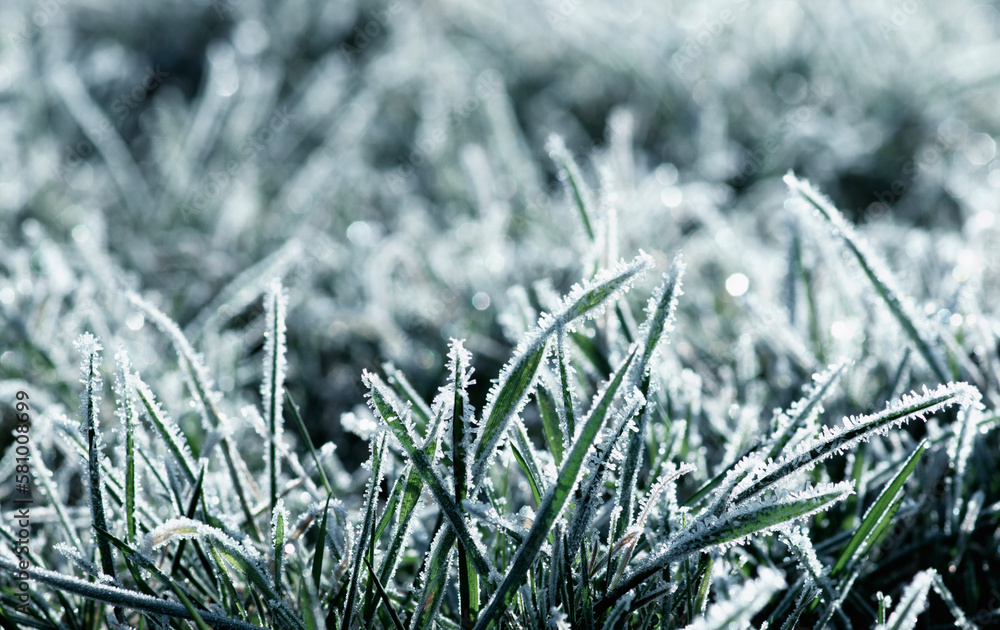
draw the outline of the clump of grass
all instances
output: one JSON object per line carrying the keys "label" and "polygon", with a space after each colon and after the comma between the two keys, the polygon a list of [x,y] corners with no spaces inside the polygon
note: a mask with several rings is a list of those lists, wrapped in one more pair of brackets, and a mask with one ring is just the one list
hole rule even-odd
{"label": "clump of grass", "polygon": [[[975,437],[997,424],[976,386],[952,381],[893,398],[883,408],[835,421],[822,408],[856,368],[845,361],[823,372],[768,423],[734,413],[734,436],[751,426],[766,427],[734,458],[709,464],[699,450],[717,431],[696,404],[701,394],[679,380],[669,338],[684,338],[682,275],[686,266],[676,256],[648,299],[642,323],[633,322],[630,290],[656,263],[644,253],[584,279],[528,326],[480,405],[472,401],[475,356],[461,340],[451,340],[444,383],[432,399],[424,402],[400,371],[362,373],[370,408],[369,453],[360,484],[340,474],[327,448],[315,449],[295,404],[285,404],[287,295],[281,283],[271,283],[263,296],[264,342],[259,407],[246,407],[238,418],[180,327],[142,297],[131,298],[175,350],[190,412],[178,408],[174,421],[123,352],[118,352],[114,399],[121,430],[115,443],[103,443],[101,344],[89,333],[80,336],[82,433],[61,420],[50,439],[59,452],[84,456],[61,464],[88,480],[90,517],[66,507],[71,497],[51,484],[43,462],[34,465],[62,527],[44,531],[88,577],[77,577],[51,557],[34,555],[27,573],[39,587],[33,608],[17,609],[13,584],[6,573],[0,593],[6,622],[25,627],[171,627],[191,621],[200,627],[310,629],[322,627],[453,628],[583,627],[588,628],[724,628],[733,623],[788,628],[847,624],[861,613],[859,585],[896,566],[893,537],[924,504],[936,505],[927,484],[943,483],[924,462],[957,465],[946,504],[964,512],[954,534],[956,567],[997,515],[967,472]],[[912,628],[934,589],[959,626],[974,627],[940,574],[929,566],[911,575],[895,606],[883,597],[867,622],[890,628]],[[795,191],[838,222],[827,201],[790,179]],[[290,448],[283,426],[286,414],[294,415],[303,449]],[[872,264],[842,223],[838,232],[866,269]],[[904,321],[904,337],[917,348],[938,341],[913,334]],[[19,560],[5,548],[0,566],[14,572]],[[688,295],[704,290],[697,277],[687,279]],[[601,336],[614,325],[622,334]],[[309,452],[308,468],[297,452]]]}

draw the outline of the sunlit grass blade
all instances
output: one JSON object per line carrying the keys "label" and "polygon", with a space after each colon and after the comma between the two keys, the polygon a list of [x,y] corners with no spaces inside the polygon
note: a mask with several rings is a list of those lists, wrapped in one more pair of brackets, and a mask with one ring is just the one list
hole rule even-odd
{"label": "sunlit grass blade", "polygon": [[912,581],[904,590],[899,602],[893,610],[885,625],[879,625],[876,630],[911,630],[916,626],[917,618],[927,607],[929,591],[933,583],[933,569],[928,569],[917,574]]}
{"label": "sunlit grass blade", "polygon": [[[193,616],[184,605],[153,597],[131,590],[93,582],[89,582],[43,569],[32,568],[26,570],[30,578],[58,590],[74,594],[87,599],[97,601],[154,615],[163,615],[167,617],[192,620]],[[265,630],[260,627],[214,613],[201,612],[200,615],[204,621],[219,630]],[[0,554],[0,568],[11,571],[17,570],[17,564]]]}
{"label": "sunlit grass blade", "polygon": [[927,446],[926,438],[917,447],[904,463],[892,480],[887,484],[863,518],[862,522],[838,558],[830,572],[831,577],[835,577],[841,571],[854,565],[870,547],[876,533],[876,527],[886,516],[891,504],[899,498],[907,479],[915,468]]}
{"label": "sunlit grass blade", "polygon": [[274,554],[274,582],[276,591],[280,597],[282,594],[282,577],[286,531],[286,524],[288,520],[288,514],[284,507],[283,501],[279,499],[272,514],[271,525],[271,534],[272,546]]}
{"label": "sunlit grass blade", "polygon": [[422,477],[470,558],[480,576],[490,580],[494,579],[494,572],[479,546],[475,542],[470,533],[463,513],[432,466],[427,454],[414,444],[411,432],[407,427],[408,423],[401,418],[390,402],[387,386],[376,376],[366,371],[363,375],[363,381],[369,389],[369,399],[373,412],[384,421],[403,448],[417,473]]}
{"label": "sunlit grass blade", "polygon": [[563,447],[564,437],[561,430],[559,418],[553,398],[545,386],[536,388],[536,398],[542,422],[543,429],[546,440],[546,444],[557,466],[561,465],[563,458]]}
{"label": "sunlit grass blade", "polygon": [[[204,424],[209,427],[219,429],[220,425],[227,424],[217,406],[217,401],[222,397],[213,388],[212,380],[200,357],[194,350],[176,323],[161,311],[135,293],[128,294],[131,303],[142,311],[171,342],[186,376],[188,386],[192,394]],[[228,438],[224,437],[220,440],[225,461],[248,526],[251,534],[260,543],[263,538],[250,505],[241,472],[247,468],[238,452],[232,445]]]}
{"label": "sunlit grass blade", "polygon": [[829,508],[833,504],[846,498],[853,490],[849,484],[840,483],[821,486],[814,489],[793,494],[786,500],[754,503],[728,512],[710,524],[700,520],[676,534],[660,548],[652,553],[626,574],[621,585],[613,590],[595,606],[599,612],[605,610],[618,599],[672,563],[688,556],[716,547],[725,547],[748,539],[752,536],[770,532]]}
{"label": "sunlit grass blade", "polygon": [[278,480],[280,473],[280,458],[278,453],[283,431],[282,404],[282,393],[284,389],[286,332],[285,325],[287,298],[280,282],[275,281],[268,290],[265,299],[265,338],[263,376],[261,387],[262,407],[269,431],[268,460],[270,506],[272,513],[276,508],[278,497]]}
{"label": "sunlit grass blade", "polygon": [[497,445],[502,438],[512,417],[520,412],[534,384],[538,368],[545,357],[548,337],[582,317],[599,315],[605,307],[629,289],[634,279],[652,266],[652,259],[641,251],[639,256],[627,263],[622,261],[614,269],[601,272],[590,281],[571,290],[553,314],[543,316],[535,327],[518,346],[513,357],[505,366],[498,381],[490,391],[484,416],[473,454],[472,489],[478,488]]}
{"label": "sunlit grass blade", "polygon": [[356,543],[353,555],[353,565],[349,581],[346,601],[343,613],[342,630],[349,630],[353,622],[353,615],[358,586],[361,575],[361,562],[367,551],[369,537],[371,537],[375,526],[375,513],[377,506],[383,468],[387,447],[387,437],[383,432],[372,444],[372,451],[368,466],[371,473],[365,499],[365,514],[361,529],[361,534]]}
{"label": "sunlit grass blade", "polygon": [[[664,335],[672,331],[679,297],[683,294],[682,283],[685,266],[678,253],[664,275],[661,283],[649,300],[646,308],[647,318],[638,332],[642,345],[642,352],[633,368],[634,382],[638,383],[643,396],[648,397],[650,390],[650,370]],[[648,428],[649,410],[640,414],[635,432],[631,434],[621,475],[622,484],[618,500],[624,512],[618,521],[613,538],[618,540],[632,523],[634,497]]]}
{"label": "sunlit grass blade", "polygon": [[770,465],[762,472],[737,490],[736,503],[744,501],[796,472],[809,469],[821,461],[846,450],[877,435],[884,435],[889,429],[914,419],[922,419],[954,404],[966,407],[979,405],[980,395],[976,389],[965,383],[950,383],[938,386],[934,391],[925,390],[922,394],[911,393],[890,404],[881,412],[865,416],[845,418],[843,426],[833,429],[825,426],[820,437],[799,444],[794,451]]}
{"label": "sunlit grass blade", "polygon": [[635,357],[634,348],[616,372],[615,376],[604,388],[584,421],[579,434],[567,455],[556,481],[546,493],[527,537],[512,561],[507,572],[475,626],[475,630],[486,630],[496,625],[512,601],[517,589],[534,563],[542,545],[580,478],[586,456],[604,423],[613,401]]}
{"label": "sunlit grass blade", "polygon": [[914,308],[894,287],[894,282],[883,264],[868,250],[867,246],[855,233],[853,227],[827,198],[814,189],[808,182],[799,179],[790,172],[783,179],[793,194],[804,201],[823,217],[833,228],[835,234],[857,261],[862,270],[902,327],[914,345],[941,383],[949,381],[949,371],[934,344],[924,321],[917,319]]}
{"label": "sunlit grass blade", "polygon": [[527,431],[522,421],[517,417],[514,422],[511,430],[513,439],[511,446],[522,470],[528,479],[529,485],[532,489],[532,493],[536,506],[540,501],[540,496],[544,493],[546,486],[542,473],[541,467],[537,457],[535,449],[528,436]]}

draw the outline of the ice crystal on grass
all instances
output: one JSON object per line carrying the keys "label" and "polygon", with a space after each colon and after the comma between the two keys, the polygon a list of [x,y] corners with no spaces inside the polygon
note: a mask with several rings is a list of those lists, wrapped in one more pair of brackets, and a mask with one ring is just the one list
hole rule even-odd
{"label": "ice crystal on grass", "polygon": [[785,580],[778,571],[771,569],[764,569],[756,579],[742,585],[729,595],[728,599],[711,605],[702,617],[684,628],[684,630],[726,630],[747,627],[752,617],[766,605],[774,593],[785,587]]}

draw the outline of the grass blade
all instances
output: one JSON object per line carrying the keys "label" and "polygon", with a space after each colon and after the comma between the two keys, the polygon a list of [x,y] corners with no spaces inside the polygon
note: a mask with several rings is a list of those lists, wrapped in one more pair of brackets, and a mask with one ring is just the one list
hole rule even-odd
{"label": "grass blade", "polygon": [[652,266],[652,259],[641,251],[639,256],[626,264],[623,260],[614,269],[601,272],[592,280],[571,290],[553,314],[543,316],[533,330],[528,333],[502,371],[499,379],[490,392],[484,414],[485,418],[475,445],[471,489],[478,488],[497,445],[505,433],[509,422],[522,408],[534,384],[538,368],[546,354],[547,341],[550,336],[582,317],[599,315],[605,307],[627,291],[636,277]]}
{"label": "grass blade", "polygon": [[775,462],[738,493],[735,502],[739,503],[758,494],[782,479],[801,470],[808,470],[822,460],[849,449],[873,436],[885,434],[889,429],[916,418],[922,419],[940,410],[955,404],[966,407],[979,405],[980,395],[976,388],[961,382],[938,386],[934,391],[925,390],[922,394],[911,393],[890,404],[881,412],[866,416],[845,418],[843,426],[836,429],[825,428],[819,438],[802,443],[791,453]]}
{"label": "grass blade", "polygon": [[319,474],[324,488],[329,496],[332,492],[332,488],[330,484],[324,468],[321,463],[317,452],[307,430],[298,408],[287,389],[285,389],[284,394],[289,407],[296,421],[299,430],[304,440]]}
{"label": "grass blade", "polygon": [[[31,568],[25,570],[31,579],[46,584],[55,589],[77,595],[92,600],[155,615],[192,620],[193,616],[184,605],[171,602],[119,587],[86,581],[43,569]],[[204,621],[219,630],[264,630],[263,628],[213,613],[202,612],[200,615]],[[0,554],[0,567],[13,572],[17,570],[17,563]]]}
{"label": "grass blade", "polygon": [[[74,345],[82,357],[80,366],[85,386],[80,395],[81,401],[80,409],[82,417],[81,434],[87,435],[88,471],[87,484],[89,489],[91,520],[94,526],[107,531],[107,521],[102,494],[102,482],[101,467],[102,443],[99,414],[103,381],[99,370],[101,362],[101,346],[99,340],[89,333],[85,333],[78,338]],[[98,538],[98,546],[103,574],[106,574],[116,581],[117,575],[110,542],[102,538]],[[117,607],[114,612],[119,621],[124,621],[121,611]]]}
{"label": "grass blade", "polygon": [[369,538],[375,525],[375,513],[381,480],[383,464],[387,447],[386,435],[382,432],[372,445],[372,452],[369,464],[371,474],[365,501],[365,516],[361,529],[361,534],[354,549],[353,564],[347,592],[347,598],[343,613],[341,630],[349,630],[353,621],[353,611],[357,594],[362,559],[366,553]]}
{"label": "grass blade", "polygon": [[[647,318],[640,329],[639,334],[643,344],[643,350],[633,369],[642,395],[648,397],[650,389],[650,369],[664,335],[672,331],[679,297],[683,292],[681,287],[685,266],[678,254],[665,274],[660,285],[651,297],[647,305]],[[648,423],[649,411],[645,410],[640,416],[636,431],[631,434],[621,478],[622,482],[618,500],[623,512],[617,523],[613,538],[619,540],[633,520],[634,497],[643,455]]]}
{"label": "grass blade", "polygon": [[276,280],[268,290],[265,299],[266,322],[265,326],[264,377],[261,386],[261,392],[263,411],[269,431],[268,462],[270,497],[270,506],[272,513],[276,510],[278,498],[278,479],[280,472],[280,459],[278,453],[278,448],[283,432],[282,403],[282,392],[284,388],[286,340],[285,317],[287,298],[280,283]]}
{"label": "grass blade", "polygon": [[369,577],[375,585],[379,596],[388,612],[396,630],[404,630],[401,622],[382,584],[374,572],[366,557],[364,561],[369,573]]}
{"label": "grass blade", "polygon": [[542,545],[578,481],[588,452],[604,422],[611,405],[624,378],[635,357],[635,349],[632,350],[598,398],[584,422],[579,435],[570,450],[554,484],[550,487],[542,501],[535,519],[527,537],[512,561],[510,567],[475,626],[475,630],[487,630],[497,624],[501,616],[513,600],[517,589],[533,564]]}
{"label": "grass blade", "polygon": [[[171,342],[186,376],[188,387],[192,394],[204,424],[208,427],[218,429],[223,424],[227,424],[217,406],[217,402],[222,396],[213,389],[212,381],[201,360],[175,322],[162,312],[136,294],[130,293],[128,297],[131,303],[142,311]],[[232,445],[227,437],[223,437],[220,442],[227,467],[252,536],[260,543],[263,539],[249,502],[240,471],[248,469],[238,452]]]}
{"label": "grass blade", "polygon": [[122,349],[116,355],[117,372],[115,386],[117,402],[117,413],[125,431],[125,504],[124,509],[126,521],[126,542],[136,542],[136,520],[135,516],[136,508],[135,498],[136,494],[135,459],[135,427],[137,419],[136,397],[130,363],[126,352]]}
{"label": "grass blade", "polygon": [[535,392],[537,404],[540,414],[547,447],[551,453],[557,466],[562,464],[564,451],[563,447],[564,437],[560,427],[560,423],[554,399],[545,386],[536,388]]}
{"label": "grass blade", "polygon": [[422,477],[467,552],[477,571],[483,577],[491,581],[495,578],[494,571],[479,547],[473,540],[466,523],[463,513],[433,468],[427,453],[416,446],[412,434],[412,428],[407,420],[402,419],[391,403],[391,392],[377,376],[365,371],[363,375],[363,381],[369,390],[369,402],[374,413],[385,422],[403,448],[418,474]]}
{"label": "grass blade", "polygon": [[843,500],[853,491],[850,484],[840,483],[820,486],[815,489],[792,495],[786,501],[756,502],[728,512],[711,525],[706,525],[702,519],[674,535],[669,541],[648,556],[625,576],[622,585],[614,589],[596,605],[596,610],[600,613],[612,606],[617,600],[672,563],[691,555],[718,546],[726,547],[748,539],[752,536],[770,532],[829,508],[833,503]]}
{"label": "grass blade", "polygon": [[328,521],[329,507],[332,495],[328,495],[323,511],[323,516],[321,520],[316,547],[314,553],[312,568],[312,575],[315,586],[318,592],[320,588],[324,556],[326,545],[327,521]]}
{"label": "grass blade", "polygon": [[924,438],[890,482],[885,487],[863,518],[862,522],[830,571],[830,576],[834,577],[844,569],[854,566],[868,549],[876,534],[876,527],[886,516],[890,507],[901,495],[905,482],[915,468],[928,443]]}
{"label": "grass blade", "polygon": [[936,350],[928,335],[926,322],[916,319],[914,310],[910,304],[894,287],[894,282],[880,261],[868,250],[867,246],[855,233],[853,227],[827,198],[814,189],[807,181],[797,179],[790,171],[784,178],[792,194],[803,200],[822,216],[832,227],[850,253],[854,256],[862,270],[902,327],[911,341],[942,384],[950,380],[944,362]]}

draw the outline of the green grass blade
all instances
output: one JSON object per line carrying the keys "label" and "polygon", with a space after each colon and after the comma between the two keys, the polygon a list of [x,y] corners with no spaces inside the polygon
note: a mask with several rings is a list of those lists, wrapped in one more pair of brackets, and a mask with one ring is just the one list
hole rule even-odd
{"label": "green grass blade", "polygon": [[622,261],[614,269],[601,272],[593,280],[572,289],[552,315],[545,315],[519,345],[513,357],[505,366],[497,382],[488,395],[485,417],[474,450],[471,490],[478,488],[486,472],[487,466],[511,419],[521,410],[533,386],[538,369],[547,352],[547,341],[550,336],[584,316],[597,316],[607,306],[628,290],[636,277],[652,266],[652,259],[641,251],[639,256],[627,263]]}
{"label": "green grass blade", "polygon": [[855,233],[853,227],[827,198],[814,189],[807,181],[797,179],[790,171],[783,179],[793,194],[807,203],[830,224],[847,249],[854,257],[878,294],[887,305],[914,345],[941,383],[950,380],[944,363],[926,331],[927,323],[916,319],[913,307],[894,287],[894,283],[889,273],[878,259],[868,250],[867,246]]}
{"label": "green grass blade", "polygon": [[386,436],[383,432],[372,445],[372,453],[369,462],[371,474],[365,501],[365,516],[360,536],[355,547],[352,568],[348,586],[346,603],[344,608],[341,630],[349,630],[352,625],[354,608],[360,576],[361,563],[368,546],[368,540],[371,535],[375,525],[375,513],[381,480],[383,463],[387,448],[387,441]]}
{"label": "green grass blade", "polygon": [[189,447],[178,425],[163,411],[149,387],[136,375],[134,379],[139,400],[143,405],[154,428],[162,439],[189,483],[194,483],[196,478],[194,460]]}
{"label": "green grass blade", "polygon": [[[127,589],[93,582],[89,582],[43,569],[30,568],[26,570],[30,579],[46,584],[54,589],[74,594],[87,599],[150,614],[192,620],[193,616],[184,605],[167,601]],[[204,621],[219,630],[264,630],[263,628],[213,613],[202,612],[200,615]],[[0,567],[11,572],[18,570],[15,562],[0,555]]]}
{"label": "green grass blade", "polygon": [[269,431],[268,453],[268,462],[270,501],[270,508],[273,513],[276,508],[278,499],[278,480],[280,473],[280,458],[278,452],[283,430],[282,407],[285,369],[286,331],[285,323],[287,300],[280,282],[275,281],[268,290],[265,299],[265,340],[263,373],[264,377],[261,386],[262,407]]}
{"label": "green grass blade", "polygon": [[833,504],[846,498],[853,491],[849,484],[827,484],[793,496],[789,499],[765,503],[754,503],[728,512],[711,525],[707,525],[701,520],[679,532],[666,543],[648,556],[625,576],[622,584],[613,590],[596,605],[597,612],[605,611],[620,598],[672,563],[691,555],[716,547],[737,544],[752,536],[771,532],[793,521],[805,518],[828,508]]}
{"label": "green grass blade", "polygon": [[299,430],[304,440],[319,474],[324,488],[328,495],[332,493],[332,489],[325,471],[319,459],[319,457],[298,408],[287,389],[285,389],[284,394],[288,406],[291,410]]}
{"label": "green grass blade", "polygon": [[506,575],[477,622],[474,630],[487,630],[495,626],[515,597],[518,588],[536,559],[537,555],[578,481],[588,452],[604,422],[616,394],[635,357],[634,348],[617,371],[614,377],[606,386],[583,423],[578,437],[570,450],[554,484],[548,490],[539,507],[536,517],[527,537],[515,556]]}
{"label": "green grass blade", "polygon": [[890,404],[881,412],[865,416],[845,418],[843,426],[835,429],[826,427],[819,438],[802,443],[791,453],[770,465],[757,479],[737,495],[735,502],[739,503],[758,494],[782,479],[801,470],[808,470],[822,460],[844,451],[876,435],[882,435],[892,428],[914,419],[922,419],[954,404],[966,407],[979,405],[980,394],[975,388],[965,383],[950,383],[938,386],[934,391],[925,390],[922,394],[911,393]]}
{"label": "green grass blade", "polygon": [[287,511],[285,510],[283,501],[279,499],[272,514],[271,531],[271,537],[274,554],[274,582],[276,591],[280,597],[282,594],[282,577],[286,529],[288,517]]}
{"label": "green grass blade", "polygon": [[362,380],[369,389],[369,399],[373,412],[387,424],[407,455],[417,472],[431,491],[436,501],[454,529],[458,538],[481,576],[489,580],[494,577],[489,563],[469,532],[463,513],[433,468],[426,452],[416,447],[407,422],[401,419],[388,398],[391,393],[383,382],[377,376],[365,371]]}
{"label": "green grass blade", "polygon": [[[673,260],[669,269],[665,273],[660,285],[649,299],[646,311],[648,316],[638,332],[642,343],[642,352],[633,369],[643,397],[648,397],[650,389],[650,369],[665,334],[672,331],[679,297],[683,294],[681,286],[685,267],[679,254]],[[622,483],[618,500],[624,512],[617,522],[614,539],[619,539],[633,522],[634,499],[644,448],[650,411],[646,410],[640,416],[635,432],[631,434],[621,477]]]}
{"label": "green grass blade", "polygon": [[396,530],[388,548],[383,556],[383,561],[378,575],[383,584],[389,583],[395,571],[401,552],[405,545],[408,532],[419,502],[420,495],[424,486],[422,478],[412,468],[406,473],[405,487],[397,518]]}
{"label": "green grass blade", "polygon": [[403,401],[408,402],[413,406],[414,418],[418,430],[426,432],[432,424],[433,412],[419,395],[401,370],[396,369],[391,363],[385,363],[382,368],[387,376],[387,380]]}
{"label": "green grass blade", "polygon": [[119,418],[125,430],[125,503],[124,510],[126,521],[126,541],[135,542],[136,538],[136,508],[135,427],[137,420],[136,396],[130,362],[125,351],[121,350],[115,355],[117,367],[115,386]]}
{"label": "green grass blade", "polygon": [[312,570],[312,575],[315,587],[318,593],[320,588],[326,543],[327,526],[330,501],[332,497],[331,493],[327,498],[323,512],[323,516],[321,520],[316,546],[313,557]]}
{"label": "green grass blade", "polygon": [[535,505],[541,504],[541,493],[537,482],[525,458],[518,448],[513,444],[510,445],[515,459],[525,475],[529,485]]}
{"label": "green grass blade", "polygon": [[557,466],[561,466],[563,459],[563,445],[564,437],[560,427],[559,419],[554,399],[545,386],[536,388],[535,393],[547,446],[552,455]]}
{"label": "green grass blade", "polygon": [[[101,470],[102,446],[99,417],[101,400],[102,380],[100,372],[101,357],[100,353],[102,349],[98,339],[88,332],[79,337],[74,345],[81,356],[82,382],[86,385],[81,393],[81,410],[82,418],[81,433],[87,435],[88,475],[88,484],[91,512],[91,519],[94,526],[102,530],[108,530],[107,521],[102,494],[102,477]],[[113,579],[118,579],[110,543],[102,538],[98,538],[98,546],[103,572]],[[124,620],[119,609],[115,608],[119,622]]]}
{"label": "green grass blade", "polygon": [[422,576],[423,588],[414,613],[414,619],[411,626],[412,630],[429,630],[435,620],[443,598],[444,590],[447,584],[451,552],[457,538],[452,527],[444,526],[432,543],[429,551],[430,559]]}
{"label": "green grass blade", "polygon": [[887,484],[874,503],[864,516],[861,524],[854,534],[834,565],[830,572],[831,578],[835,576],[846,568],[854,565],[867,550],[876,532],[876,526],[884,519],[891,505],[899,496],[907,479],[915,468],[928,444],[925,438],[904,463],[892,480]]}
{"label": "green grass blade", "polygon": [[379,596],[385,607],[391,619],[396,630],[404,630],[403,626],[382,584],[374,572],[366,557],[364,561],[369,573],[369,577],[375,585]]}

